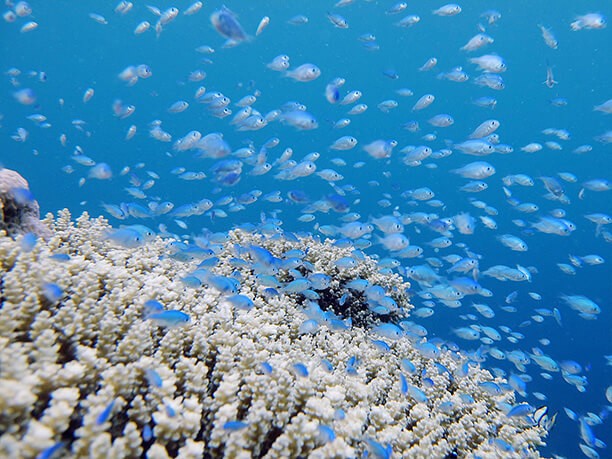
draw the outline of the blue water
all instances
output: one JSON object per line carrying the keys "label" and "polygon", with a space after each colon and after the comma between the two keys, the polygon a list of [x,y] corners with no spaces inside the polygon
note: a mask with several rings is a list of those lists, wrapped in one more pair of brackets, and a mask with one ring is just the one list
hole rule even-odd
{"label": "blue water", "polygon": [[[251,36],[264,14],[272,18],[269,26],[255,39],[224,50],[224,39],[213,29],[208,16],[222,4],[209,0],[195,16],[182,15],[190,2],[156,4],[162,10],[175,5],[181,12],[156,39],[154,26],[158,18],[139,2],[125,15],[113,13],[114,5],[97,1],[31,1],[32,17],[0,23],[0,70],[20,69],[21,75],[1,77],[0,163],[26,177],[43,213],[67,207],[76,215],[85,210],[96,216],[103,212],[101,203],[135,202],[125,191],[132,172],[144,182],[152,170],[160,176],[141,205],[156,197],[177,206],[205,198],[236,197],[255,188],[261,192],[303,190],[314,202],[333,192],[317,175],[286,182],[274,179],[275,169],[263,176],[247,175],[252,166],[244,165],[240,183],[217,190],[209,169],[216,160],[192,158],[192,151],[174,153],[171,143],[163,143],[148,136],[148,123],[159,118],[174,141],[190,131],[221,132],[234,151],[252,141],[257,151],[268,138],[279,137],[281,144],[267,153],[271,163],[289,146],[297,162],[309,152],[318,151],[317,169],[333,168],[345,177],[336,185],[354,184],[355,191],[346,194],[352,211],[361,213],[361,221],[392,212],[436,212],[441,218],[467,212],[476,217],[485,214],[467,201],[473,196],[498,209],[496,232],[478,222],[474,235],[454,233],[453,244],[462,243],[481,256],[480,271],[496,264],[534,266],[539,270],[531,283],[504,282],[481,276],[480,283],[494,292],[493,298],[466,298],[459,310],[437,305],[433,317],[415,320],[428,328],[429,335],[455,340],[466,349],[476,349],[479,343],[460,341],[451,329],[473,323],[458,316],[475,312],[470,302],[487,303],[497,311],[494,319],[479,318],[476,322],[492,326],[505,325],[526,335],[517,345],[505,341],[493,344],[505,351],[538,347],[558,361],[575,360],[582,364],[590,383],[582,394],[555,373],[552,380],[543,379],[536,364],[528,365],[528,392],[543,392],[549,399],[542,403],[530,395],[526,401],[536,406],[544,404],[560,415],[541,453],[580,457],[578,424],[566,418],[563,406],[580,413],[606,413],[605,390],[612,382],[612,372],[603,355],[612,355],[612,254],[611,247],[583,215],[598,212],[612,214],[611,192],[588,191],[579,199],[580,183],[593,178],[612,179],[611,147],[593,138],[611,129],[610,116],[592,109],[611,97],[612,51],[611,27],[573,32],[569,27],[576,15],[596,11],[611,16],[610,2],[504,2],[464,1],[460,15],[441,18],[430,13],[443,2],[413,2],[398,16],[384,13],[395,2],[357,1],[343,8],[333,8],[334,2],[232,1],[228,5]],[[259,131],[239,132],[225,119],[216,118],[192,98],[198,86],[222,92],[234,102],[257,89],[261,94],[254,105],[263,114],[289,101],[300,101],[318,119],[319,129],[302,132],[274,121]],[[245,222],[259,223],[261,212],[278,217],[288,231],[314,231],[314,225],[340,225],[338,212],[317,213],[315,222],[298,222],[304,204],[267,202],[262,199],[224,218],[207,215],[186,217],[187,231],[178,226],[170,215],[149,219],[110,220],[113,225],[142,223],[155,228],[161,223],[177,234],[197,234],[204,228],[220,232]],[[412,168],[402,164],[401,147],[426,144],[435,150],[447,147],[446,139],[461,143],[483,120],[498,119],[500,142],[514,146],[514,153],[477,158],[456,151],[449,157]],[[331,105],[324,97],[325,84],[339,75],[347,80],[340,93],[358,88],[369,108],[342,130],[333,130],[328,121],[345,117],[349,106]],[[472,84],[480,72],[467,58],[494,52],[506,59],[505,90],[495,91]],[[522,231],[512,219],[534,222],[554,208],[563,208],[578,228],[568,237]],[[497,173],[486,180],[489,189],[473,195],[458,190],[467,180],[448,171],[478,159],[493,163]],[[318,79],[302,84],[265,67],[278,54],[290,55],[291,69],[309,61],[323,72]],[[540,206],[536,214],[522,214],[507,203],[500,178],[517,173],[529,174],[536,182],[534,187],[511,186],[514,198]],[[566,171],[577,175],[578,183],[563,183],[570,205],[544,199],[545,190],[537,177]],[[89,170],[70,159],[77,144],[93,160],[110,164],[114,174],[111,180],[87,179],[81,187],[78,182]],[[560,293],[586,295],[602,309],[596,320],[584,320],[559,299]],[[424,257],[439,257],[463,251],[453,246],[436,253],[425,243],[439,234],[413,223],[404,230],[412,243],[424,247]],[[446,207],[411,206],[401,192],[428,185]],[[578,268],[575,276],[564,275],[555,264],[569,262],[568,255],[599,254],[606,263]],[[394,139],[399,143],[389,161],[372,159],[361,147],[377,139]],[[148,64],[154,75],[129,87],[117,77],[126,66]],[[480,23],[495,42],[471,53],[459,50],[477,31]],[[552,317],[518,328],[539,308],[560,308],[564,321],[560,328]],[[495,236],[507,233],[522,237],[529,246],[528,252],[513,252],[499,244]],[[463,84],[436,79],[436,74],[461,65],[471,78]],[[358,138],[358,147],[347,152],[333,152],[328,145],[344,134]],[[182,181],[169,171],[178,166],[209,175],[202,181]],[[526,143],[556,141],[564,147],[560,152],[546,147],[532,155],[519,150]],[[19,88],[31,88],[37,96],[34,105],[21,105],[10,95]],[[456,119],[452,127],[434,128],[425,121],[438,113],[449,113]],[[137,108],[126,120],[113,116],[112,105],[116,98]],[[560,44],[556,50],[545,46],[538,23],[552,28]],[[421,112],[410,112],[416,99],[427,92],[436,95],[434,104]],[[344,15],[350,28],[335,29],[325,15],[328,10]],[[470,101],[486,94],[499,100],[494,110],[477,107]],[[505,296],[518,289],[517,313],[502,312]],[[610,422],[592,427],[597,437],[612,445]],[[372,32],[381,49],[368,51],[356,37]],[[564,141],[540,132],[549,127],[569,130],[572,139]],[[393,25],[407,14],[419,14],[421,21],[409,29]],[[490,27],[479,14],[493,7],[501,12],[501,19]],[[375,107],[385,99],[396,99],[400,106],[385,115]],[[168,114],[167,107],[181,98],[191,106],[180,114]],[[550,89],[543,84],[548,60],[559,84]],[[25,118],[34,113],[44,114],[51,126],[44,129]],[[483,365],[516,372],[511,362],[488,359]],[[290,25],[286,21],[299,13],[309,17],[307,25]],[[200,68],[208,75],[200,82],[188,82],[188,74]],[[402,123],[415,119],[422,128],[415,134],[401,128]],[[439,61],[429,73],[416,70],[434,55]],[[132,32],[142,19],[154,25],[140,36]],[[40,24],[32,32],[20,33],[19,28],[30,19]],[[25,143],[11,139],[20,126],[29,132]],[[581,156],[571,151],[583,143],[592,145],[594,150]],[[194,51],[197,46],[212,45],[216,53],[205,56]],[[380,245],[373,245],[367,253],[393,257]],[[87,15],[92,12],[104,15],[109,24],[97,24]],[[126,142],[125,133],[132,123],[139,128],[134,138]],[[556,107],[548,102],[555,97],[567,98],[567,107]],[[86,105],[82,95],[89,86],[96,92]],[[394,92],[405,86],[415,94],[406,98]],[[427,263],[422,259],[402,259],[405,266]],[[392,206],[383,208],[377,203],[387,193]],[[348,166],[334,166],[329,159],[343,157]],[[72,125],[73,118],[86,121],[82,132]],[[397,81],[382,75],[387,70],[398,72]],[[437,140],[425,142],[421,136],[436,132]],[[66,148],[57,140],[62,132],[68,137]],[[528,291],[540,293],[542,301],[530,299]],[[61,170],[66,164],[76,169],[70,175]],[[552,341],[548,347],[537,342],[544,337]],[[367,163],[363,168],[351,167],[357,160]],[[601,457],[610,457],[609,450],[599,449]],[[128,165],[131,173],[119,174]]]}

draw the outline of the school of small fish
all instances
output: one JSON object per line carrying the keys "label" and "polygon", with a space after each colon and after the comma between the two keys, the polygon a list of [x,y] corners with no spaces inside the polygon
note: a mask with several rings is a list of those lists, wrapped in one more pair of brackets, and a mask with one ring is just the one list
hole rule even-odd
{"label": "school of small fish", "polygon": [[[239,310],[254,307],[234,279],[214,276],[207,270],[216,264],[212,245],[226,241],[224,231],[258,218],[252,228],[267,238],[293,232],[310,232],[354,250],[354,255],[335,262],[339,271],[358,265],[362,251],[378,256],[380,272],[397,272],[412,283],[413,322],[392,323],[389,319],[398,306],[382,287],[353,281],[341,304],[350,297],[350,289],[363,292],[380,323],[372,332],[387,340],[430,336],[428,343],[464,350],[469,358],[505,378],[522,399],[507,415],[548,419],[548,413],[535,409],[548,395],[527,388],[536,377],[550,384],[568,384],[577,391],[600,390],[602,405],[589,408],[571,400],[546,402],[560,406],[574,425],[579,449],[588,458],[606,457],[606,424],[612,405],[610,379],[589,389],[590,366],[612,364],[612,356],[566,356],[556,348],[545,327],[560,327],[570,341],[575,322],[610,318],[610,299],[593,298],[569,279],[580,274],[601,276],[612,255],[612,163],[597,176],[582,176],[580,164],[597,151],[610,156],[612,129],[604,130],[591,139],[577,138],[564,126],[524,126],[532,141],[516,145],[503,120],[492,115],[504,101],[501,93],[523,69],[494,51],[507,37],[497,33],[504,11],[475,12],[471,5],[446,4],[432,9],[401,2],[384,5],[366,0],[329,1],[327,13],[316,17],[296,12],[285,17],[265,11],[258,15],[239,13],[240,5],[211,6],[199,1],[176,8],[120,2],[113,8],[101,3],[82,20],[94,27],[127,29],[135,47],[141,40],[164,41],[171,28],[197,27],[201,44],[192,50],[196,65],[188,73],[136,60],[118,65],[111,81],[100,82],[104,76],[77,75],[60,94],[48,94],[52,71],[28,69],[37,63],[11,63],[2,58],[6,98],[0,123],[16,124],[15,132],[2,129],[3,161],[8,168],[12,156],[33,152],[32,164],[53,152],[53,172],[68,191],[91,197],[85,208],[104,212],[119,229],[107,235],[109,241],[127,248],[139,247],[158,234],[191,242],[171,244],[172,257],[188,262],[198,260],[200,268],[182,280],[187,286],[213,285]],[[471,15],[475,33],[456,37],[457,62],[442,60],[433,39],[420,44],[438,56],[414,63],[412,75],[368,67],[368,53],[381,53],[391,44],[377,41],[375,29],[354,31],[352,9],[367,3],[386,33],[402,37],[413,32],[426,35],[432,22],[452,26],[457,16]],[[567,16],[561,41],[545,18],[527,17],[543,42],[533,44],[533,55],[550,56],[532,78],[551,95],[545,103],[553,110],[565,110],[573,101],[560,96],[562,62],[549,62],[571,36],[602,34],[609,41],[606,16],[598,12]],[[282,282],[269,252],[255,245],[243,249],[260,265],[259,281],[273,293],[299,293],[314,304],[299,332],[312,333],[331,320],[336,328],[351,327],[350,320],[323,314],[316,304],[317,294],[331,279],[317,272]],[[355,58],[377,87],[353,87],[352,74],[332,75],[317,58],[276,40],[275,46],[259,44],[277,30],[289,30],[303,39],[354,40]],[[3,29],[16,28],[12,46],[50,25],[27,2],[6,0]],[[104,98],[110,121],[122,127],[122,137],[109,139],[116,151],[96,149],[96,138],[109,136],[99,127],[105,120],[81,117],[81,107],[94,103]],[[179,326],[190,321],[188,315],[149,301],[145,318],[160,326]],[[521,166],[548,152],[575,156],[575,171],[557,170],[554,160],[543,162],[538,175],[525,174]],[[244,69],[231,62],[234,51],[245,47],[261,58],[260,68]],[[176,101],[162,97],[167,88],[154,84],[157,74],[172,73],[183,96]],[[558,278],[558,291],[538,290],[538,274],[552,267]],[[532,249],[545,240],[559,246],[546,260],[531,256]],[[97,188],[110,181],[117,201],[94,202]],[[604,119],[612,113],[612,100],[609,92],[591,109]],[[352,126],[364,120],[379,127],[379,139],[365,136]],[[43,293],[52,304],[64,296],[57,284],[44,284]],[[438,316],[452,319],[445,336],[431,337]],[[373,457],[391,457],[390,449],[368,439],[368,447]],[[405,85],[417,77],[430,82],[431,91],[414,91]],[[121,164],[121,151],[141,151],[138,163]],[[296,271],[303,253],[282,260],[282,269]],[[204,83],[219,71],[226,85],[213,88]],[[478,253],[479,240],[486,240],[498,248],[492,253]],[[114,401],[102,409],[97,423],[102,425],[114,409]],[[401,389],[417,400],[424,395],[404,381]],[[39,129],[56,140],[54,145],[37,142]],[[237,420],[224,425],[227,431],[241,430],[247,425]],[[292,83],[290,101],[274,87]],[[498,394],[503,390],[493,382],[483,384],[483,390]],[[609,337],[602,337],[603,354],[612,354]],[[387,119],[400,112],[405,121],[394,126]],[[51,114],[50,106],[59,104],[65,120]],[[320,434],[333,441],[334,432],[324,425]],[[451,194],[440,185],[460,182]],[[257,88],[263,79],[273,79],[267,90]],[[566,455],[563,443],[548,446]],[[18,195],[25,203],[35,198],[24,192]],[[47,458],[61,449],[61,443],[48,450]],[[307,369],[295,367],[297,375],[308,377]],[[540,346],[522,346],[522,341],[538,341]]]}

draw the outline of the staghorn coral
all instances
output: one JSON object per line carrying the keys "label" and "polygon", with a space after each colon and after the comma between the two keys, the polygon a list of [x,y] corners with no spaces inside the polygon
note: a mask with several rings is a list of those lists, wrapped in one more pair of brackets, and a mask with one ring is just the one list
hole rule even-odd
{"label": "staghorn coral", "polygon": [[[169,258],[166,241],[158,238],[136,249],[115,248],[103,239],[109,228],[104,218],[90,219],[86,213],[73,223],[68,211],[61,211],[55,220],[49,215],[45,222],[55,233],[46,243],[39,242],[30,253],[19,250],[19,242],[0,235],[1,304],[0,311],[0,457],[32,457],[62,441],[61,452],[68,457],[228,457],[358,457],[367,449],[366,438],[391,446],[396,457],[500,457],[494,437],[515,448],[504,457],[538,457],[537,449],[546,433],[541,427],[503,414],[515,397],[511,391],[494,397],[478,387],[479,382],[495,380],[488,371],[472,367],[467,377],[456,376],[465,359],[444,348],[436,361],[422,357],[408,338],[390,342],[391,352],[382,352],[372,341],[372,331],[365,324],[340,332],[323,327],[313,334],[298,334],[299,325],[305,320],[300,295],[282,295],[265,300],[250,269],[240,268],[242,292],[253,299],[255,306],[250,311],[236,310],[214,289],[187,287],[179,280],[194,269],[194,264]],[[327,302],[346,280],[360,276],[386,287],[406,312],[411,308],[404,293],[406,286],[397,275],[380,275],[373,260],[367,259],[352,270],[338,272],[332,263],[350,252],[306,237],[295,243],[277,237],[263,241],[261,236],[237,230],[230,232],[215,272],[227,276],[236,270],[231,263],[233,244],[261,244],[278,256],[287,249],[309,249],[306,258],[317,270],[334,276],[325,297]],[[142,317],[144,302],[155,298],[168,308],[187,312],[192,320],[185,327],[163,328]],[[401,358],[409,358],[419,370],[405,379],[425,392],[428,401],[418,403],[400,389]],[[41,284],[55,282],[65,295],[54,305],[41,293]],[[327,443],[320,433],[319,425],[332,427],[336,439]],[[223,429],[228,420],[248,423],[245,428],[234,430]],[[296,362],[305,365],[310,375],[301,376],[293,369]],[[62,252],[71,258],[62,262],[48,257]],[[356,356],[353,373],[346,372],[346,362]],[[321,358],[332,362],[333,372],[321,365]],[[159,385],[148,376],[152,369],[162,381]],[[271,364],[272,374],[262,371],[262,362]],[[435,363],[443,364],[455,377],[439,370]],[[423,385],[424,370],[434,385]],[[439,409],[442,403],[451,401],[451,409]],[[151,439],[142,433],[151,427]],[[103,412],[111,405],[107,418]]]}

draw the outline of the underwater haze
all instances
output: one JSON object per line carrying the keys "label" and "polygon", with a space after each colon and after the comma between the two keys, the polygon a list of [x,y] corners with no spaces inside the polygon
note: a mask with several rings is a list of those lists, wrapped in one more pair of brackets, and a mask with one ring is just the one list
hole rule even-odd
{"label": "underwater haze", "polygon": [[264,232],[309,232],[379,257],[382,269],[392,269],[412,283],[413,322],[426,328],[427,337],[456,343],[496,375],[519,375],[527,390],[516,399],[558,414],[541,455],[565,457],[612,457],[612,346],[612,29],[606,25],[612,8],[610,1],[463,1],[457,5],[431,1],[409,2],[352,0],[157,2],[43,1],[7,2],[0,26],[0,164],[25,176],[43,214],[67,207],[74,214],[105,215],[113,226],[142,224],[163,235],[187,239],[225,231],[248,223],[265,226]]}

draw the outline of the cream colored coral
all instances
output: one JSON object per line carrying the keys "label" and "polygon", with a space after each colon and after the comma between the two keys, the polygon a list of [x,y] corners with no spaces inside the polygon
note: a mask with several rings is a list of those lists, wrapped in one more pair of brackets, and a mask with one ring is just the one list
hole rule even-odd
{"label": "cream colored coral", "polygon": [[[149,458],[218,456],[233,457],[355,457],[365,450],[368,436],[406,457],[442,457],[452,452],[462,457],[500,455],[490,439],[497,436],[525,456],[535,457],[545,433],[541,428],[504,415],[500,403],[514,403],[512,392],[493,397],[480,390],[478,382],[496,380],[486,371],[471,367],[469,375],[458,382],[419,354],[408,339],[390,342],[391,352],[382,352],[371,340],[377,339],[365,325],[338,332],[323,326],[314,334],[297,334],[307,315],[295,294],[265,300],[251,270],[240,268],[242,292],[254,300],[255,307],[249,311],[235,310],[215,289],[186,287],[180,280],[196,268],[196,264],[177,261],[168,256],[167,241],[158,238],[137,249],[114,247],[104,239],[109,227],[104,219],[91,219],[85,214],[73,222],[67,210],[43,220],[55,233],[47,242],[40,241],[30,253],[21,252],[17,241],[0,236],[0,273],[3,302],[0,315],[0,457],[33,456],[58,442],[68,440],[63,453],[66,457],[135,457],[145,453]],[[263,244],[279,258],[284,251],[297,248],[308,252],[305,260],[332,277],[329,294],[340,294],[344,282],[359,276],[385,287],[406,313],[412,308],[404,291],[410,286],[398,276],[378,273],[375,260],[367,258],[354,269],[340,272],[332,264],[351,251],[306,238],[297,243],[277,239],[262,241],[260,236],[235,229],[221,251],[215,273],[227,276],[236,270],[229,260],[235,256],[234,245]],[[142,318],[144,303],[155,298],[169,309],[182,310],[191,316],[189,325],[166,330]],[[401,358],[408,358],[434,381],[433,387],[422,387],[418,376],[404,374],[409,384],[422,388],[429,400],[421,404],[401,392]],[[66,295],[56,306],[45,300],[40,287],[47,282],[58,283]],[[464,360],[462,356],[444,349],[438,362],[455,375]],[[326,444],[319,431],[321,424],[332,428],[337,438]],[[109,420],[98,424],[96,419],[112,400],[116,400]],[[226,422],[240,420],[248,425],[237,432],[225,429]],[[305,364],[309,377],[297,376],[293,364]],[[69,262],[54,261],[48,257],[57,253],[69,254]],[[346,373],[347,360],[356,357],[355,374]],[[152,370],[163,380],[160,388],[147,375]],[[151,427],[154,437],[147,442],[143,437],[144,426]],[[448,400],[454,404],[448,414],[437,407]],[[329,373],[321,363],[324,358],[335,368]],[[261,370],[264,361],[272,367],[272,375]],[[474,404],[463,401],[461,394],[473,396]]]}

